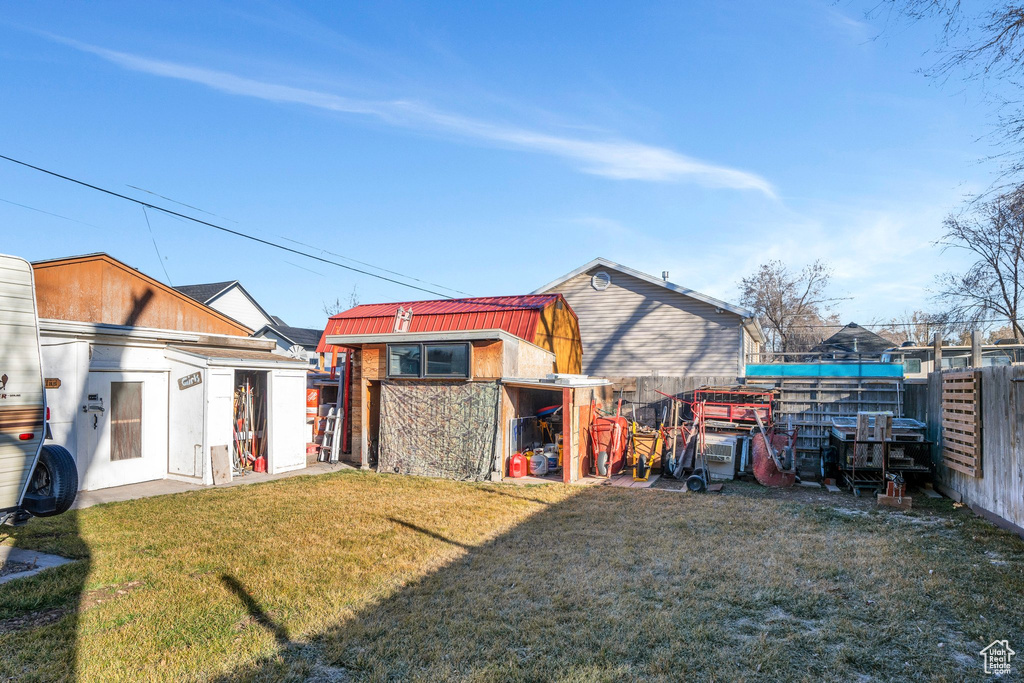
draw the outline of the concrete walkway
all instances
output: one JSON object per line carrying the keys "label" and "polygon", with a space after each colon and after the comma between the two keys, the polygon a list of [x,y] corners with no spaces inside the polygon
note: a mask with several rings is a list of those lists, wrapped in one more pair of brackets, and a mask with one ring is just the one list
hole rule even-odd
{"label": "concrete walkway", "polygon": [[116,502],[185,492],[245,485],[282,479],[298,476],[315,475],[347,469],[356,469],[349,465],[341,463],[333,464],[316,462],[309,464],[306,468],[273,475],[264,473],[249,472],[243,476],[235,476],[231,482],[215,486],[208,486],[167,479],[144,482],[134,484],[91,491],[80,491],[71,509],[81,509],[104,503]]}

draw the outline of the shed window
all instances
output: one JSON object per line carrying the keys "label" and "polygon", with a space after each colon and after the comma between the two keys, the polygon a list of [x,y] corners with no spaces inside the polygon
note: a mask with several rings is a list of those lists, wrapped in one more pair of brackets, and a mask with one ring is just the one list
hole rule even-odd
{"label": "shed window", "polygon": [[421,344],[404,344],[402,345],[388,345],[388,377],[421,377]]}
{"label": "shed window", "polygon": [[387,353],[388,361],[388,377],[397,378],[470,378],[470,360],[469,345],[465,343],[450,343],[448,344],[400,344],[388,345]]}
{"label": "shed window", "polygon": [[427,362],[426,364],[425,377],[469,377],[469,356],[467,344],[442,344],[432,345],[424,345]]}
{"label": "shed window", "polygon": [[917,374],[921,373],[922,369],[921,359],[917,358],[906,358],[903,363],[904,367],[904,372],[907,374]]}
{"label": "shed window", "polygon": [[111,382],[111,415],[110,460],[117,461],[142,457],[142,382],[116,382]]}

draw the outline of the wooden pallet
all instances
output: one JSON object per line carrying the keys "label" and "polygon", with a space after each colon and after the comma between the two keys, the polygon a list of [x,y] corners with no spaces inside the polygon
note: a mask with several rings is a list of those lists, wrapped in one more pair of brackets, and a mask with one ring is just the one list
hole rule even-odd
{"label": "wooden pallet", "polygon": [[980,373],[973,371],[964,372],[948,372],[942,374],[942,438],[943,442],[942,459],[945,466],[969,476],[982,477],[981,453]]}

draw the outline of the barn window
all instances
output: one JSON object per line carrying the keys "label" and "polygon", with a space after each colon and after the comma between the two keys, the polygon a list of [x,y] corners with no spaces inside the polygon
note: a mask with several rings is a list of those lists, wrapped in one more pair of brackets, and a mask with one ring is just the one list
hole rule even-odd
{"label": "barn window", "polygon": [[421,377],[421,345],[417,344],[388,345],[388,364],[387,373],[389,377]]}
{"label": "barn window", "polygon": [[444,344],[396,344],[388,345],[388,377],[395,378],[468,378],[470,374],[470,360],[469,345],[465,343],[448,343]]}
{"label": "barn window", "polygon": [[425,344],[426,367],[424,375],[428,377],[452,377],[469,378],[469,355],[468,344]]}
{"label": "barn window", "polygon": [[116,382],[111,382],[111,417],[110,460],[117,461],[142,457],[142,382]]}

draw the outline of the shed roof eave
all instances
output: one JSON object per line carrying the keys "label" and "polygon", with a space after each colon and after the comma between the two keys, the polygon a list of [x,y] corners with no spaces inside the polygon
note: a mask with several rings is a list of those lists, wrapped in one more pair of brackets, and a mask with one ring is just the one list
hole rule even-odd
{"label": "shed roof eave", "polygon": [[431,341],[462,341],[497,340],[530,343],[501,329],[484,329],[479,330],[427,331],[418,332],[327,335],[325,339],[326,344],[336,346],[358,347],[367,344],[399,343]]}

